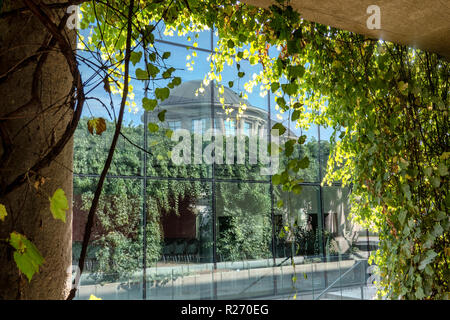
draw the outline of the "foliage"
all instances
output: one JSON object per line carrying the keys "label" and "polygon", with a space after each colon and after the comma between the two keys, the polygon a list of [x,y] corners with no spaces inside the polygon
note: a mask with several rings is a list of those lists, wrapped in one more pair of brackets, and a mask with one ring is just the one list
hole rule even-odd
{"label": "foliage", "polygon": [[19,270],[26,275],[30,282],[35,273],[39,272],[39,267],[44,263],[44,259],[34,244],[28,240],[25,236],[16,232],[12,232],[10,236],[9,242],[11,246],[15,249],[14,256],[14,260],[16,263]]}
{"label": "foliage", "polygon": [[[343,184],[353,184],[352,211],[355,220],[380,235],[380,248],[374,258],[381,274],[380,295],[395,299],[449,299],[450,225],[448,210],[450,204],[448,167],[450,163],[448,123],[450,64],[436,55],[302,20],[287,2],[281,0],[266,9],[252,7],[235,0],[174,0],[169,2],[137,1],[132,25],[134,80],[142,82],[152,98],[141,101],[146,110],[158,113],[158,120],[164,121],[164,110],[154,110],[158,102],[166,99],[181,80],[174,76],[175,69],[164,64],[170,53],[158,52],[154,32],[162,20],[168,33],[176,31],[182,34],[207,28],[216,28],[219,38],[215,54],[211,56],[211,71],[205,81],[215,80],[220,87],[224,65],[236,66],[237,80],[247,77],[239,65],[242,60],[262,65],[262,71],[249,79],[244,87],[248,92],[258,84],[275,95],[279,113],[292,111],[291,120],[304,129],[314,122],[335,129],[325,183],[341,180]],[[90,2],[83,3],[82,28],[93,27],[87,40],[81,45],[102,61],[101,80],[107,92],[113,94],[121,93],[125,82],[123,78],[127,17],[123,12],[132,2],[109,1],[105,3]],[[299,172],[310,165],[311,158],[305,154],[302,159],[292,159],[272,181],[286,192],[299,193],[301,189]],[[287,159],[291,156],[296,146],[304,143],[303,139],[285,143],[283,150]],[[98,169],[102,168],[102,154],[88,154],[85,164],[90,163]],[[148,128],[154,133],[161,133],[159,124],[151,123]],[[136,107],[132,92],[127,103],[131,109]],[[136,169],[137,156],[132,159],[129,167]],[[279,48],[278,57],[268,53]],[[201,166],[196,174],[207,174]],[[188,195],[185,188],[180,194]],[[163,205],[171,197],[166,196]]]}
{"label": "foliage", "polygon": [[[29,282],[31,281],[34,274],[38,273],[41,266],[45,263],[45,259],[41,254],[36,246],[24,235],[15,231],[12,231],[7,239],[3,240],[15,250],[13,254],[14,260],[21,274],[23,274],[27,277]],[[67,199],[63,190],[59,188],[55,192],[53,196],[48,198],[50,203],[50,210],[54,218],[61,220],[65,223],[66,216],[66,212],[69,208]],[[5,218],[8,216],[6,206],[0,203],[0,222],[5,222]],[[39,184],[36,188],[39,192]]]}
{"label": "foliage", "polygon": [[[112,168],[112,174],[122,173],[129,176],[129,179],[117,178],[109,178],[103,192],[97,213],[101,234],[96,234],[91,246],[97,248],[89,255],[98,261],[93,277],[104,282],[128,277],[141,267],[143,245],[141,220],[142,214],[142,186],[137,179],[132,179],[133,172],[140,172],[143,162],[143,151],[139,151],[126,140],[117,147]],[[163,132],[148,133],[149,154],[147,154],[147,175],[158,179],[148,181],[146,198],[147,216],[147,255],[148,265],[158,260],[161,255],[163,234],[160,220],[163,215],[170,214],[179,215],[180,207],[195,214],[195,208],[201,199],[210,197],[211,184],[192,180],[196,178],[207,178],[211,176],[211,166],[205,164],[195,165],[174,165],[168,155],[176,143]],[[271,254],[271,235],[270,196],[267,184],[235,183],[216,183],[216,201],[217,215],[230,218],[225,226],[219,224],[223,219],[219,218],[218,255],[227,260],[234,260],[266,257]],[[99,164],[95,159],[111,133],[107,131],[101,137],[90,135],[84,118],[75,134],[74,145],[75,150],[74,167],[86,174],[98,173]],[[246,156],[246,163],[241,165],[215,165],[216,177],[245,180],[258,178],[260,170],[264,166],[259,162],[252,166]],[[310,167],[299,172],[306,181],[317,181],[318,159],[318,141],[312,140],[293,153],[292,158],[298,157],[302,154],[308,154],[312,160]],[[82,195],[82,209],[87,210],[91,201],[96,179],[77,177],[74,180],[74,194]],[[143,143],[143,127],[139,126],[124,126],[123,133],[132,142]],[[204,250],[212,246],[212,223],[203,221],[201,234]],[[173,178],[186,178],[186,180],[176,181],[160,179],[164,177]],[[281,165],[287,164],[288,160],[281,156]],[[322,141],[321,146],[327,150],[327,144]],[[248,138],[244,149],[248,153]],[[280,196],[276,192],[275,196],[276,202]],[[107,127],[112,127],[112,123],[106,122]],[[228,140],[224,139],[224,149]],[[78,259],[78,255],[74,254],[74,259]],[[204,149],[208,143],[204,142]]]}
{"label": "foliage", "polygon": [[55,219],[58,219],[65,223],[66,221],[66,211],[69,210],[69,205],[64,191],[60,188],[56,190],[51,198],[49,198],[50,202],[50,210],[52,214]]}
{"label": "foliage", "polygon": [[[263,70],[250,85],[261,83],[278,96],[277,103],[281,110],[300,110],[297,121],[300,125],[312,121],[333,127],[341,140],[333,146],[325,183],[341,179],[344,184],[353,183],[352,212],[355,220],[379,233],[381,244],[375,259],[381,273],[380,294],[395,299],[437,299],[448,298],[449,231],[450,227],[448,212],[449,203],[448,167],[449,163],[448,148],[449,63],[432,54],[373,39],[302,20],[288,5],[273,6],[268,10],[252,8],[244,5],[237,5],[218,12],[214,20],[219,31],[219,49],[213,59],[215,63],[210,79],[218,79],[224,63],[233,64],[243,57],[263,65]],[[296,181],[295,172],[297,165],[291,170],[287,170],[274,177],[276,183],[284,185],[286,190],[294,190]],[[267,54],[271,46],[279,46],[281,51],[277,58]],[[265,22],[255,26],[255,19]],[[290,153],[289,148],[283,148],[286,154]],[[243,48],[250,44],[250,51]],[[254,19],[244,19],[251,15]]]}

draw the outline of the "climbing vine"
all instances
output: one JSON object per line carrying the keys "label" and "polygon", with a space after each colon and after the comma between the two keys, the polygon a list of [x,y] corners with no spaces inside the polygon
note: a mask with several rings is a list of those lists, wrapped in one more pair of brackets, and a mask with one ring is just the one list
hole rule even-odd
{"label": "climbing vine", "polygon": [[[210,58],[211,70],[204,82],[215,80],[220,90],[224,66],[236,67],[236,81],[246,80],[245,90],[250,91],[258,85],[276,96],[276,108],[282,114],[288,113],[292,121],[304,129],[313,123],[334,128],[334,134],[328,168],[323,184],[339,180],[345,185],[352,184],[352,215],[357,222],[380,235],[380,247],[372,259],[377,264],[381,278],[379,296],[395,299],[449,299],[450,225],[448,210],[450,204],[448,167],[450,162],[448,120],[450,64],[437,55],[302,20],[300,14],[294,11],[287,1],[280,0],[268,8],[256,8],[234,0],[111,1],[87,1],[83,3],[81,28],[91,30],[87,38],[80,37],[80,49],[90,53],[90,58],[80,55],[76,58],[98,72],[95,87],[102,86],[110,95],[122,94],[122,112],[125,105],[132,109],[137,107],[129,80],[140,81],[149,95],[138,103],[149,112],[155,112],[160,122],[165,122],[165,111],[157,107],[182,80],[175,76],[175,69],[165,63],[172,53],[160,51],[155,43],[155,29],[163,22],[167,31],[183,34],[208,28],[216,30],[219,38],[215,52]],[[62,149],[75,130],[85,98],[82,84],[74,57],[56,27],[49,28],[67,59],[79,93],[74,121],[48,155],[33,167],[32,176],[48,164]],[[306,155],[298,159],[292,159],[272,181],[286,192],[301,193],[299,172],[309,166],[311,160]],[[11,233],[10,243],[21,254],[35,252],[33,247]],[[262,71],[248,78],[239,65],[242,60],[262,66]],[[301,138],[288,140],[280,146],[285,156],[291,156],[295,146],[306,142]],[[27,0],[25,10],[30,10],[48,26],[48,19],[32,0]],[[25,173],[2,190],[2,196],[25,181]],[[153,133],[160,131],[161,123],[150,123],[148,129]],[[97,133],[102,131],[102,121],[93,121]],[[0,219],[7,217],[7,210],[0,206]],[[281,135],[287,130],[280,124],[275,124]],[[121,115],[116,124],[116,134],[120,131]],[[235,81],[228,81],[227,86],[232,87]],[[245,106],[241,106],[240,112],[245,112]],[[31,251],[24,251],[24,244]],[[90,211],[95,212],[95,204]]]}

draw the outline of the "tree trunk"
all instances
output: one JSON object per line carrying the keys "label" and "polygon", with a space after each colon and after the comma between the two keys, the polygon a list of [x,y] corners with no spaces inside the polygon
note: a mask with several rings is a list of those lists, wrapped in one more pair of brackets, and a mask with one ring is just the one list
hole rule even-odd
{"label": "tree trunk", "polygon": [[[0,221],[0,239],[7,239],[12,231],[16,231],[24,235],[35,244],[45,260],[39,271],[29,282],[26,276],[20,273],[13,259],[13,248],[4,242],[0,244],[0,299],[65,299],[70,289],[72,256],[71,244],[72,240],[72,180],[73,146],[72,139],[51,165],[43,169],[36,175],[31,175],[21,187],[0,198],[0,203],[6,206],[8,214],[4,222]],[[33,82],[40,55],[30,63],[17,70],[0,83],[0,160],[0,185],[3,190],[17,177],[26,172],[49,151],[51,147],[61,136],[72,117],[73,111],[66,99],[71,91],[73,79],[64,56],[59,51],[59,46],[55,45],[45,61],[34,92],[38,99],[30,100],[33,96]],[[29,11],[23,11],[0,19],[0,77],[22,60],[35,54],[50,34],[41,22]],[[54,219],[51,213],[49,199],[58,187],[63,189],[69,202],[70,211],[67,211],[66,222]],[[1,11],[5,12],[26,6],[21,0],[5,0]],[[65,34],[73,47],[75,43],[75,32],[65,27]],[[53,10],[53,23],[58,25],[64,12]],[[8,119],[4,116],[27,103],[29,105]],[[53,0],[44,3],[65,2]]]}

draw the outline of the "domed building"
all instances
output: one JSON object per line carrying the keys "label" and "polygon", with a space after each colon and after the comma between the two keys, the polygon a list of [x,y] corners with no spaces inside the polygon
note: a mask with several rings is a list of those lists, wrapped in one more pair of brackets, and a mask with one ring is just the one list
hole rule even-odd
{"label": "domed building", "polygon": [[[198,89],[202,87],[202,80],[195,80],[185,82],[172,90],[168,98],[159,104],[160,108],[166,110],[164,126],[173,130],[180,129],[185,129],[198,134],[202,134],[212,127],[212,118],[214,118],[214,127],[226,135],[233,135],[240,133],[249,136],[253,136],[259,134],[267,134],[268,122],[268,112],[260,108],[251,105],[247,100],[240,98],[238,94],[229,88],[224,87],[224,94],[220,95],[219,90],[212,81],[201,90]],[[244,113],[237,119],[238,109],[244,104],[247,106]],[[156,113],[148,114],[149,122],[157,122]],[[223,96],[226,108],[234,110],[227,115],[220,100]],[[210,116],[214,111],[214,117]]]}

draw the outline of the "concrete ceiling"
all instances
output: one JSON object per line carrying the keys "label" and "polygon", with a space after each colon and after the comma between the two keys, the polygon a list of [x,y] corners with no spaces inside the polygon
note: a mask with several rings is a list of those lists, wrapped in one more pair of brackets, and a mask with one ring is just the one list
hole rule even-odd
{"label": "concrete ceiling", "polygon": [[[357,33],[440,54],[450,60],[450,0],[291,0],[292,7],[298,11],[304,19]],[[367,26],[367,21],[371,15],[366,9],[371,5],[376,5],[380,8],[381,18],[380,30],[370,30]],[[275,2],[270,0],[242,0],[246,3],[261,7],[267,7]]]}

